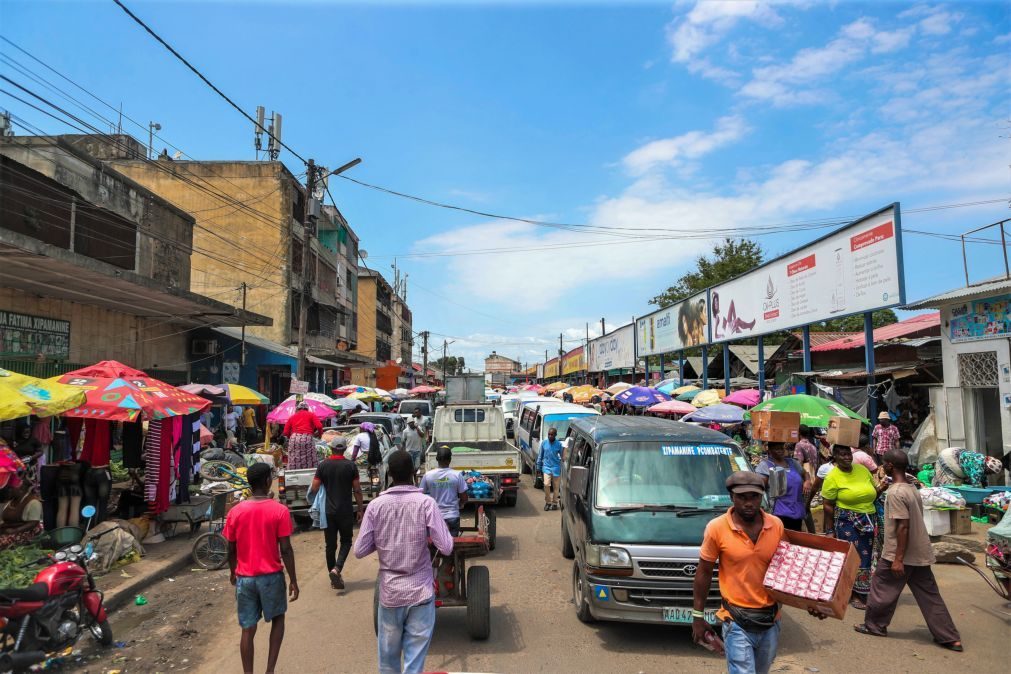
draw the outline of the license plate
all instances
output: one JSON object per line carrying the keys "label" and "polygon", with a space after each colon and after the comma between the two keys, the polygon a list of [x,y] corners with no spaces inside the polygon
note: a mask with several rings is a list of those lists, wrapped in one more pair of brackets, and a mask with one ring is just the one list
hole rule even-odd
{"label": "license plate", "polygon": [[[692,615],[692,609],[676,607],[666,607],[661,610],[664,622],[683,624],[691,624],[693,620]],[[705,610],[705,620],[712,624],[716,622],[716,610]]]}

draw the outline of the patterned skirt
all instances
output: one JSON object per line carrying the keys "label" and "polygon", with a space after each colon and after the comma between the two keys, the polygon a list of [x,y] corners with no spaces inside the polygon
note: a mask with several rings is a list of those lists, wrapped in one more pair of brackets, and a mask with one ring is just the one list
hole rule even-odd
{"label": "patterned skirt", "polygon": [[860,557],[860,564],[853,590],[854,593],[865,596],[869,593],[875,537],[877,528],[875,514],[870,515],[841,508],[837,506],[835,518],[835,530],[837,539],[853,543]]}
{"label": "patterned skirt", "polygon": [[287,450],[288,458],[286,467],[292,470],[314,468],[318,466],[319,462],[314,435],[306,434],[294,434],[288,439]]}

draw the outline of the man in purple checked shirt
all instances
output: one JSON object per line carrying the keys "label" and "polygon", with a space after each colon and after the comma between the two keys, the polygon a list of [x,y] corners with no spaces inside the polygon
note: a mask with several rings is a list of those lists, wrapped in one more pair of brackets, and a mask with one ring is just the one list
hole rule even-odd
{"label": "man in purple checked shirt", "polygon": [[388,457],[388,471],[394,484],[369,504],[353,549],[357,559],[377,551],[379,559],[378,657],[380,674],[421,674],[435,624],[434,579],[428,542],[430,538],[433,545],[445,556],[452,552],[453,540],[435,501],[413,485],[414,463],[409,453],[399,449]]}

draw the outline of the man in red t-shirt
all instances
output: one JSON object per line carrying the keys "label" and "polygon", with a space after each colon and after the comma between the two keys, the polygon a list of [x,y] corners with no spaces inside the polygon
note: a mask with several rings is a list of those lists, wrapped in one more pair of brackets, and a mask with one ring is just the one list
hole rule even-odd
{"label": "man in red t-shirt", "polygon": [[[236,588],[238,618],[241,629],[240,654],[244,672],[253,672],[254,650],[254,639],[260,617],[271,624],[268,658],[266,672],[274,672],[284,634],[288,596],[292,602],[298,599],[299,593],[290,538],[293,529],[290,515],[286,507],[273,500],[269,492],[272,480],[272,470],[269,465],[257,463],[248,468],[247,477],[252,494],[251,498],[236,505],[228,514],[223,534],[228,541],[231,582]],[[289,584],[286,589],[281,561],[289,576]]]}

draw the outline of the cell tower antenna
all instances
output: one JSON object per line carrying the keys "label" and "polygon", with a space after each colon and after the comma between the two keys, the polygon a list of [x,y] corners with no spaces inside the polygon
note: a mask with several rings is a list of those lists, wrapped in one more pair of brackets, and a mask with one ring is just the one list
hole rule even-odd
{"label": "cell tower antenna", "polygon": [[254,125],[254,143],[257,161],[259,158],[259,154],[262,149],[262,135],[264,131],[265,110],[263,106],[257,106],[256,111],[256,121]]}

